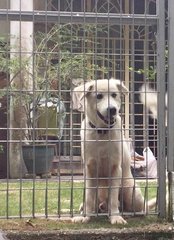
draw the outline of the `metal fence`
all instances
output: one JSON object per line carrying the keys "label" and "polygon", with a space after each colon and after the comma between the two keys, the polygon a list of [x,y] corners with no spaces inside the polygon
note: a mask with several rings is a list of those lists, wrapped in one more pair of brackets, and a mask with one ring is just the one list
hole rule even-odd
{"label": "metal fence", "polygon": [[[83,171],[86,165],[81,156],[81,141],[80,134],[81,122],[86,111],[85,106],[74,91],[75,87],[91,80],[116,78],[121,80],[129,90],[129,94],[122,100],[120,113],[126,141],[131,145],[132,162],[131,167],[134,182],[133,191],[139,186],[145,199],[144,204],[153,197],[157,197],[157,205],[150,211],[142,209],[147,213],[166,217],[166,148],[169,155],[169,172],[173,172],[173,148],[170,144],[166,144],[166,103],[165,99],[167,72],[169,68],[168,104],[170,110],[172,107],[172,82],[173,70],[169,67],[173,60],[174,53],[168,56],[168,51],[173,52],[172,42],[173,38],[171,31],[168,39],[166,20],[168,16],[167,4],[172,14],[172,1],[158,0],[119,0],[115,1],[59,0],[27,0],[19,0],[13,1],[3,0],[0,4],[0,20],[2,28],[0,32],[0,63],[1,67],[0,80],[1,105],[0,112],[0,196],[0,218],[35,216],[71,217],[80,215],[79,207],[85,200],[86,176]],[[157,117],[152,116],[146,105],[146,100],[144,106],[140,100],[140,90],[142,86],[150,86],[153,91],[157,90]],[[173,111],[168,111],[168,139],[169,143],[173,140]],[[107,207],[101,212],[101,202],[96,201],[97,209],[94,215],[111,215]],[[122,215],[131,215],[142,214],[142,212],[125,212],[120,210]],[[137,156],[144,154],[145,161],[140,162],[134,161]],[[156,174],[150,176],[151,159],[155,165],[153,170]],[[143,95],[148,100],[148,92]],[[134,199],[134,193],[131,200],[133,205]],[[38,161],[36,157],[37,150],[39,156]],[[171,26],[173,20],[171,13]],[[120,199],[120,207],[123,204]]]}

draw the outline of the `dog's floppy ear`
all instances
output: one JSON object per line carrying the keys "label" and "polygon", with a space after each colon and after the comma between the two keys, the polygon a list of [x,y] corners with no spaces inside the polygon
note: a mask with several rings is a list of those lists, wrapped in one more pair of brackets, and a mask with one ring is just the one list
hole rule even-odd
{"label": "dog's floppy ear", "polygon": [[94,82],[95,81],[91,81],[89,82],[88,82],[84,84],[77,87],[75,87],[73,91],[76,92],[77,97],[78,95],[79,100],[82,100],[87,94],[93,90]]}
{"label": "dog's floppy ear", "polygon": [[85,106],[85,101],[83,101],[83,98],[93,90],[94,82],[95,81],[91,81],[89,82],[88,82],[82,85],[80,85],[74,88],[74,90],[72,92],[72,103],[73,109],[77,110],[81,112],[84,112],[85,109],[84,104]]}
{"label": "dog's floppy ear", "polygon": [[122,93],[126,95],[130,92],[129,91],[122,81],[116,79],[116,81],[115,79],[118,90]]}

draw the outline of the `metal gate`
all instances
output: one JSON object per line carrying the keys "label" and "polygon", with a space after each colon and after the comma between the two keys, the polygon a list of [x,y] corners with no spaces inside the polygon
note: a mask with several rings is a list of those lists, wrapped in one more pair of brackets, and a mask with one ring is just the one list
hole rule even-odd
{"label": "metal gate", "polygon": [[[136,163],[131,164],[135,183],[139,185],[146,200],[157,196],[157,207],[151,211],[146,212],[150,214],[158,214],[162,217],[166,216],[166,91],[166,63],[169,69],[168,94],[168,109],[172,109],[173,71],[172,65],[173,59],[172,31],[170,27],[173,23],[172,11],[174,11],[172,1],[158,0],[110,0],[106,1],[100,0],[40,0],[35,1],[15,0],[3,0],[0,4],[0,21],[2,25],[0,40],[0,65],[3,73],[7,75],[5,86],[0,89],[3,101],[7,101],[7,107],[4,111],[7,117],[6,123],[0,124],[0,132],[7,131],[6,137],[0,138],[1,146],[7,146],[7,154],[3,154],[4,167],[2,176],[8,176],[0,180],[0,193],[2,197],[0,203],[0,217],[4,218],[15,217],[35,216],[56,217],[79,215],[79,206],[84,200],[84,188],[83,163],[80,153],[80,127],[84,114],[84,109],[77,96],[74,95],[73,87],[93,79],[107,79],[112,78],[121,79],[129,91],[129,96],[125,97],[121,111],[126,139],[130,139],[133,153],[132,157],[134,161],[138,154],[143,155],[143,149],[150,149],[153,156],[157,161],[157,175],[152,177],[148,175],[149,163],[148,154],[144,152],[146,163],[136,169]],[[142,85],[147,86],[148,84],[157,91],[157,117],[152,117],[146,105],[142,104],[140,100],[141,89]],[[174,119],[173,111],[168,111],[168,142],[167,146],[168,158],[168,171],[173,172],[173,148],[170,143],[174,137],[172,123]],[[43,144],[46,146],[45,172],[36,171],[36,146]],[[32,160],[32,170],[28,171],[23,159],[22,146],[33,144]],[[166,36],[167,30],[166,18],[168,14],[167,4],[169,4],[169,40]],[[48,161],[49,144],[54,145],[52,160]],[[169,57],[166,56],[167,39],[169,42],[168,47]],[[148,93],[144,92],[145,98],[148,98]],[[43,109],[44,115],[40,113],[39,109]],[[41,127],[37,123],[42,122]],[[139,213],[127,213],[133,215]],[[138,175],[134,174],[138,170]]]}

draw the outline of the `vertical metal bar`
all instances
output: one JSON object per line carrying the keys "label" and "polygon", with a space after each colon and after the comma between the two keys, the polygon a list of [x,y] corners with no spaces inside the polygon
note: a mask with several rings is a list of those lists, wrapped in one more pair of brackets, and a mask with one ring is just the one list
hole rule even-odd
{"label": "vertical metal bar", "polygon": [[[6,209],[5,216],[8,220],[9,216],[9,184],[10,170],[9,172],[10,168],[10,155],[8,150],[10,145],[10,111],[7,111],[7,171],[6,188]],[[9,85],[10,79],[8,75],[7,92],[7,109],[10,109],[10,87]],[[6,20],[8,24],[9,19],[8,18],[8,11],[10,7],[8,3],[7,10],[7,15]],[[8,40],[7,43],[7,48],[10,49],[10,44]],[[8,67],[9,62],[7,58],[6,65],[8,66],[6,66],[8,69],[9,65]]]}
{"label": "vertical metal bar", "polygon": [[[110,15],[111,5],[111,1],[109,0],[107,6],[107,16],[108,14],[107,23],[107,33],[108,31],[107,40],[107,44],[106,48],[107,54],[107,60],[108,76],[108,80],[112,75],[113,77],[113,70],[110,70],[110,67],[109,62],[111,61],[113,67],[113,56],[110,56],[110,49],[112,49],[113,45],[112,47],[111,36],[112,36],[110,30]],[[109,162],[108,185],[108,193],[109,205],[111,205],[111,192],[113,191],[113,187],[117,187],[112,185],[111,176],[111,165]],[[111,137],[109,133],[108,138],[108,142],[110,142],[111,141]],[[110,83],[108,81],[108,95],[109,93],[109,85]],[[112,213],[109,208],[109,215],[111,216]],[[108,99],[108,107],[110,103],[110,99]],[[120,53],[121,51],[121,46],[120,48]],[[109,158],[109,153],[107,157]],[[110,144],[109,147],[111,147]],[[97,205],[99,201],[98,200]],[[99,187],[101,187],[100,185]]]}
{"label": "vertical metal bar", "polygon": [[[130,110],[129,108],[130,113],[128,115],[130,114],[130,118],[129,123],[131,127],[131,129],[129,133],[131,135],[132,141],[133,143],[135,140],[135,131],[132,131],[132,129],[135,129],[135,118],[134,120],[135,115],[134,97],[134,86],[135,78],[134,73],[135,72],[131,71],[130,76],[130,81],[131,79],[130,86],[130,91],[129,95],[130,95],[128,100],[130,101]],[[131,39],[130,48],[130,65],[132,69],[135,69],[135,44],[134,33],[135,29],[134,14],[135,5],[134,7],[134,0],[130,7],[130,12],[133,16],[132,21],[132,26],[130,26],[130,41]],[[126,98],[125,100],[125,105],[127,105]],[[127,116],[126,118],[128,118]],[[126,108],[125,109],[126,111]],[[125,113],[126,115],[126,112]]]}
{"label": "vertical metal bar", "polygon": [[[45,91],[46,106],[49,100],[49,95],[48,78],[48,72],[47,74],[48,69],[46,68],[48,68],[47,64],[48,60],[48,50],[49,52],[48,45],[48,25],[47,16],[48,6],[48,2],[45,1],[45,24],[46,42],[46,50],[45,55],[46,53],[45,59],[46,71],[45,75],[46,79],[45,90],[42,91]],[[47,219],[48,215],[48,179],[46,175],[45,182],[45,216]],[[46,159],[48,158],[48,145],[47,147],[48,141],[48,107],[46,107],[46,118],[45,127],[46,137],[45,142],[46,140]],[[46,160],[46,165],[47,165],[47,161]]]}
{"label": "vertical metal bar", "polygon": [[169,194],[168,201],[169,199],[168,208],[168,219],[169,221],[173,221],[173,180],[174,176],[172,171],[169,171],[168,174],[168,188]]}
{"label": "vertical metal bar", "polygon": [[[147,8],[146,3],[147,5],[147,0],[145,3],[145,10],[144,15],[145,13],[145,20],[144,18],[145,24],[144,29],[145,33],[144,40],[144,54],[143,58],[144,66],[143,65],[144,71],[144,81],[145,83],[148,77],[146,72],[149,67],[149,35],[149,26],[147,24],[146,19],[148,13],[149,15],[149,8]],[[147,168],[148,170],[149,160],[150,160],[146,154],[147,161],[146,164],[146,183],[144,197],[146,199],[148,199],[148,190],[149,184],[148,173]],[[148,143],[149,135],[149,128],[146,121],[145,124],[145,131],[147,131],[145,135],[147,137],[144,140],[146,146],[148,146],[147,141]],[[144,120],[148,120],[146,115]],[[144,128],[143,131],[144,133]],[[147,210],[148,212],[148,209]]]}
{"label": "vertical metal bar", "polygon": [[[56,164],[58,164],[57,169],[57,177],[58,181],[57,190],[57,214],[60,219],[61,213],[61,174],[60,163],[61,149],[63,145],[62,144],[62,139],[60,138],[58,142],[58,154],[56,150],[56,158],[60,159],[59,160],[59,163]],[[63,94],[61,89],[62,84],[61,81],[58,81],[57,87],[59,92],[58,91],[59,96],[59,100],[63,99],[62,98],[62,94]],[[60,74],[61,76],[60,70],[61,68],[60,63],[59,65],[58,63],[57,75],[57,79],[60,79]],[[57,21],[58,29],[60,26],[60,13],[57,17]],[[60,0],[58,0],[57,3],[58,11],[60,11]],[[60,130],[60,123],[59,125],[59,132]],[[60,49],[59,51],[58,49],[58,55],[59,53]],[[60,111],[60,106],[59,108],[59,113]],[[60,62],[60,58],[58,61]],[[56,143],[56,147],[57,149],[57,145]],[[63,153],[64,155],[64,150]],[[63,131],[65,131],[64,129]],[[64,137],[63,135],[62,137]]]}
{"label": "vertical metal bar", "polygon": [[[127,40],[123,38],[128,36],[125,35],[124,37],[123,32],[124,25],[122,21],[122,0],[120,4],[120,10],[119,8],[120,14],[120,22],[118,38],[119,42],[119,49],[120,47],[119,54],[119,62],[120,68],[119,77],[121,81],[123,81],[125,77],[125,72],[122,71],[126,70],[124,68],[123,61],[125,65],[126,64],[125,59],[125,54],[123,59],[123,55],[125,48],[125,47],[123,44],[124,39],[125,41]],[[126,109],[125,107],[124,112],[122,110],[120,114],[122,120],[124,117],[125,130],[125,134],[126,138],[129,138],[129,133],[126,134],[128,127],[126,124],[126,119],[128,119],[130,118],[125,116],[129,116],[129,112],[127,112],[125,111],[129,109]],[[121,186],[121,192],[120,190],[121,199],[123,199],[123,188],[124,178],[123,173],[122,173],[119,180],[120,180]],[[121,152],[121,164],[123,167],[123,139],[121,136],[120,140]],[[121,214],[123,215],[123,201],[122,201],[120,206],[122,210]],[[126,34],[126,29],[124,29],[124,33]],[[129,105],[128,101],[126,105],[124,106]],[[125,101],[127,100],[125,97]],[[116,187],[118,186],[113,186]],[[125,7],[126,9],[126,6]]]}
{"label": "vertical metal bar", "polygon": [[[174,89],[174,80],[173,82],[174,72],[173,64],[174,60],[174,43],[173,45],[174,39],[174,33],[173,29],[174,23],[174,14],[173,16],[174,10],[174,5],[172,0],[168,0],[168,15],[169,13],[168,20],[169,20],[168,25],[168,106],[167,125],[168,129],[167,134],[167,169],[169,173],[168,178],[169,176],[169,184],[171,184],[173,174],[170,172],[174,171],[174,149],[173,145],[174,141],[174,113],[173,109],[174,97],[173,93]],[[173,219],[173,209],[170,209],[169,216],[169,220]],[[169,197],[169,202],[171,202],[172,201],[171,194]]]}
{"label": "vertical metal bar", "polygon": [[[19,29],[19,47],[17,51],[18,51],[17,54],[19,54],[19,60],[20,70],[22,69],[21,63],[22,61],[22,54],[23,50],[22,45],[22,23],[20,18]],[[22,190],[21,192],[22,186],[21,171],[21,167],[19,167],[19,215],[21,218],[21,213],[22,209],[21,211],[22,199]],[[24,3],[20,1],[22,0],[20,0],[19,7],[20,14],[23,9],[22,3]],[[20,97],[20,102],[21,100],[21,86],[19,87]],[[21,82],[21,71],[19,74],[19,78]],[[21,139],[17,140],[19,141],[19,145],[21,145]],[[20,129],[17,130],[20,131],[21,131],[21,126],[22,125],[18,126]],[[19,153],[20,155],[22,154],[20,153]]]}
{"label": "vertical metal bar", "polygon": [[168,150],[167,148],[168,158],[167,167],[168,171],[174,171],[174,148],[172,143],[174,143],[174,126],[173,128],[174,120],[174,112],[173,110],[174,96],[172,91],[174,91],[174,80],[173,82],[174,74],[174,69],[173,65],[174,57],[174,33],[173,29],[174,23],[174,14],[173,16],[174,10],[174,6],[173,1],[169,0],[168,5],[169,20],[168,27],[169,28],[168,31],[168,110],[169,108],[167,121],[168,131]]}
{"label": "vertical metal bar", "polygon": [[[95,25],[94,42],[94,66],[97,62],[97,58],[98,38],[98,33],[97,35],[98,27],[98,15],[97,17],[98,9],[98,1],[95,0],[95,11],[96,15],[95,20]],[[96,179],[93,181],[96,181],[96,185],[95,204],[97,207],[96,215],[97,214],[98,216],[98,203],[99,205],[98,198],[99,180],[99,149],[97,149],[97,158],[98,158],[97,162]],[[107,61],[108,59],[109,39],[109,33],[106,40],[106,42],[107,42],[104,47],[105,49],[106,47]],[[106,21],[107,27],[107,32],[108,30],[109,17],[108,12],[106,13],[108,17],[107,18],[107,23]],[[108,75],[107,77],[109,80],[109,62],[107,62]],[[95,66],[95,70],[94,74],[96,80],[97,73],[97,70]],[[109,7],[109,4],[110,0],[108,1],[107,2],[107,11]],[[95,136],[95,140],[97,143],[98,139],[96,133]],[[98,90],[97,88],[97,84],[96,86],[96,95]],[[95,102],[96,107],[97,109],[97,102]],[[96,83],[95,81],[95,85]]]}
{"label": "vertical metal bar", "polygon": [[[70,200],[70,215],[72,218],[73,214],[73,208],[74,200],[73,202],[74,190],[74,185],[73,168],[73,161],[74,147],[73,136],[75,132],[74,127],[73,121],[74,119],[72,108],[70,110],[70,161],[71,179]],[[70,68],[71,74],[73,71],[72,67],[73,59],[73,28],[74,26],[72,25],[73,23],[73,1],[71,0],[71,37],[70,49],[71,65],[71,70]],[[72,90],[72,82],[70,82],[70,86],[71,92]],[[70,104],[72,107],[72,103],[70,99]],[[72,96],[72,92],[71,93],[71,97]]]}
{"label": "vertical metal bar", "polygon": [[[128,116],[130,115],[129,125],[127,131],[130,135],[129,136],[131,137],[130,142],[130,147],[132,143],[133,149],[135,149],[135,108],[135,104],[134,106],[135,100],[135,85],[134,87],[135,81],[135,76],[133,70],[130,75],[131,79],[130,80],[129,97],[130,107],[129,111],[130,111],[128,115],[126,117],[126,111],[125,114],[125,118],[129,118]],[[130,3],[130,12],[132,15],[132,26],[130,26],[130,41],[131,39],[130,46],[130,62],[131,62],[130,66],[134,69],[135,69],[135,45],[136,45],[134,37],[135,32],[135,18],[134,20],[135,14],[135,2],[133,1],[131,5]],[[131,202],[133,213],[134,215],[135,213],[135,183],[134,181],[133,193],[131,198]],[[125,105],[127,105],[126,100],[125,98]]]}
{"label": "vertical metal bar", "polygon": [[[129,48],[130,50],[129,41],[130,41],[129,36],[130,32],[129,31],[129,25],[125,25],[124,28],[124,33],[125,51],[125,64],[124,68],[125,74],[125,85],[129,90],[129,67],[128,69],[129,63]],[[129,117],[126,117],[130,115],[129,99],[129,95],[126,95],[125,98],[125,130],[125,136],[127,140],[129,137],[129,127],[130,121]],[[129,14],[129,1],[127,0],[125,0],[125,13]]]}
{"label": "vertical metal bar", "polygon": [[35,187],[36,181],[35,183],[35,179],[33,176],[32,187],[32,216],[34,219],[35,215],[35,206],[36,194]]}
{"label": "vertical metal bar", "polygon": [[158,109],[157,107],[158,113],[158,158],[157,156],[158,162],[158,173],[159,179],[158,177],[159,185],[159,216],[161,217],[165,217],[166,215],[166,171],[165,150],[165,0],[158,0],[157,5],[158,22],[157,41],[157,90],[159,94],[158,97]]}

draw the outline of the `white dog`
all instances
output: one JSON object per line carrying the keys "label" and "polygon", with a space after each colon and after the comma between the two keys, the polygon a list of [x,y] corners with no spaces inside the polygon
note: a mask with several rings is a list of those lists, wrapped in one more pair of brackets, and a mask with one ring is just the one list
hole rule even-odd
{"label": "white dog", "polygon": [[[130,166],[131,156],[127,144],[124,140],[124,130],[122,126],[122,121],[119,113],[121,105],[121,94],[128,94],[128,90],[120,80],[111,79],[109,80],[101,80],[91,81],[74,89],[79,95],[80,100],[84,99],[85,107],[85,119],[82,123],[81,128],[81,141],[82,157],[84,161],[85,193],[85,202],[83,208],[84,212],[84,216],[74,217],[72,221],[75,222],[88,222],[91,216],[98,212],[98,207],[104,205],[104,208],[108,210],[111,224],[124,224],[127,222],[119,214],[119,199],[122,210],[129,211],[142,212],[144,209],[144,200],[142,195],[140,189],[136,186],[130,170]],[[120,186],[122,191],[119,192]]]}
{"label": "white dog", "polygon": [[[143,84],[141,88],[140,89],[140,100],[144,106],[145,107],[151,112],[152,116],[152,118],[157,119],[158,113],[157,115],[158,100],[158,96],[157,91],[155,91],[151,88],[150,88],[148,84]],[[166,116],[166,121],[165,123],[167,127],[167,95],[167,93],[166,92],[165,98]],[[157,203],[157,199],[155,202],[155,199],[152,199],[151,202],[151,209],[153,204],[153,208]],[[168,189],[167,187],[167,192],[166,197],[167,207],[168,205],[168,198],[169,196]]]}
{"label": "white dog", "polygon": [[[143,84],[141,88],[140,89],[140,100],[143,104],[151,113],[153,118],[156,119],[157,119],[157,112],[158,96],[157,91],[156,91],[151,88],[150,88],[148,84]],[[167,95],[166,93],[165,100],[165,105],[167,109]],[[167,112],[166,115],[167,117]]]}

